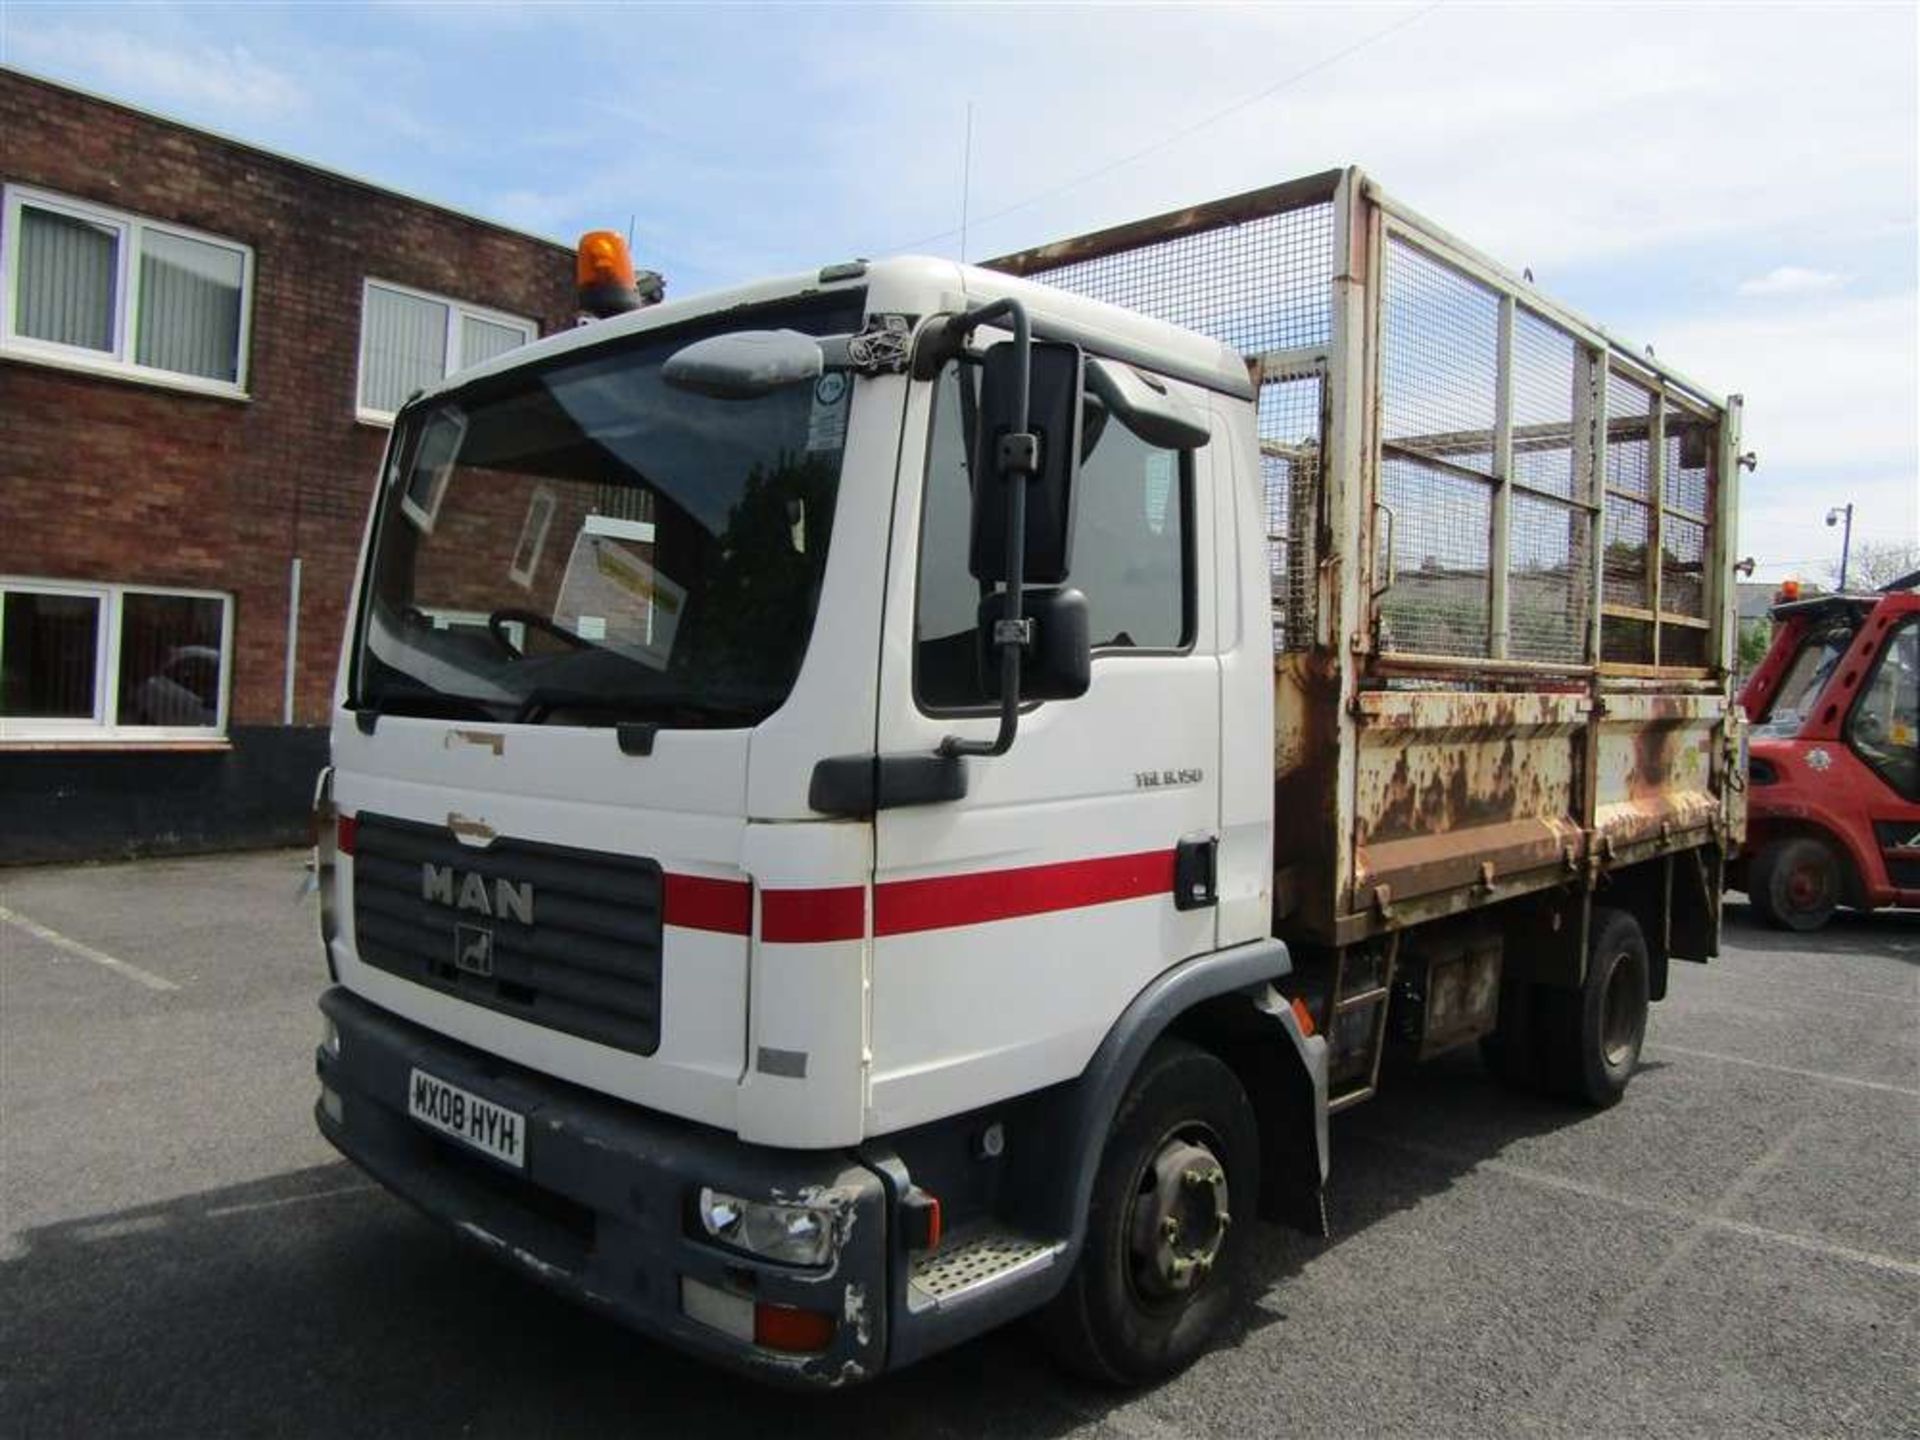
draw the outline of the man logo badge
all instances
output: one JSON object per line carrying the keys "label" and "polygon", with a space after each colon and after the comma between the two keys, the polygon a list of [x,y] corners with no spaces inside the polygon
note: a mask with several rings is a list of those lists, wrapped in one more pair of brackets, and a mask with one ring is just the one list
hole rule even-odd
{"label": "man logo badge", "polygon": [[450,867],[427,862],[422,864],[421,891],[424,901],[475,912],[488,917],[514,920],[523,925],[533,925],[534,888],[530,882],[496,878],[491,883],[479,873],[457,871]]}
{"label": "man logo badge", "polygon": [[462,923],[455,925],[454,938],[454,965],[460,971],[483,978],[490,978],[494,975],[493,934],[491,927]]}

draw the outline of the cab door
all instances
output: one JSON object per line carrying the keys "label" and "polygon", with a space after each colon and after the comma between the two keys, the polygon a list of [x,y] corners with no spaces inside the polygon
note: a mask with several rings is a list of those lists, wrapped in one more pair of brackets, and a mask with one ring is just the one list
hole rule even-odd
{"label": "cab door", "polygon": [[[1178,852],[1209,853],[1219,829],[1220,659],[1214,608],[1214,444],[1187,451],[1159,450],[1110,420],[1086,450],[1075,492],[1070,585],[1087,595],[1094,648],[1091,689],[1081,698],[1026,706],[1010,753],[967,760],[968,792],[957,801],[882,810],[876,818],[871,1009],[872,1056],[869,1131],[881,1133],[1032,1090],[1077,1074],[1125,1004],[1161,969],[1215,945],[1216,912],[1204,896],[1174,897]],[[998,714],[980,686],[975,631],[982,590],[967,568],[971,481],[964,437],[971,429],[977,369],[953,360],[933,382],[913,386],[894,521],[878,727],[880,753],[931,753],[945,736],[991,737]],[[1209,408],[1202,392],[1167,381],[1202,414]]]}
{"label": "cab door", "polygon": [[1920,611],[1912,611],[1889,628],[1869,676],[1849,710],[1844,733],[1849,750],[1871,776],[1855,786],[1871,832],[1870,847],[1881,861],[1894,904],[1920,903]]}

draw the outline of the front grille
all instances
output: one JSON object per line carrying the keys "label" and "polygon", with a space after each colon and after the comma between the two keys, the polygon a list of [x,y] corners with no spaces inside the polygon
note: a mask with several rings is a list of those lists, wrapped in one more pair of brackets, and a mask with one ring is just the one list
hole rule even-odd
{"label": "front grille", "polygon": [[662,878],[655,861],[511,839],[500,840],[483,850],[463,845],[447,828],[360,813],[354,846],[355,942],[363,962],[435,990],[557,1030],[640,1054],[652,1054],[659,1044],[662,934]]}

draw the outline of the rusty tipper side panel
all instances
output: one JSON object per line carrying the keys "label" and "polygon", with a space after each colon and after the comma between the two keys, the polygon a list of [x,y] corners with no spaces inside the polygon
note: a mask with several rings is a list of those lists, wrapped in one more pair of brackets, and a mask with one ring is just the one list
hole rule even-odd
{"label": "rusty tipper side panel", "polygon": [[1590,896],[1631,886],[1656,955],[1706,958],[1717,941],[1717,907],[1704,900],[1742,806],[1728,782],[1739,739],[1729,693],[1739,400],[1723,401],[1556,303],[1346,169],[993,261],[996,265],[1204,331],[1240,348],[1256,380],[1272,586],[1276,699],[1276,931],[1300,947],[1336,955],[1525,896],[1568,896],[1582,925]]}

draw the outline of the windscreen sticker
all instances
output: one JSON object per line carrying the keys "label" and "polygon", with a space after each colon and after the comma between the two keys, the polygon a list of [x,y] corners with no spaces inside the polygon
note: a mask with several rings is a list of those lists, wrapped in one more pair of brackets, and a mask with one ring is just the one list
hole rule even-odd
{"label": "windscreen sticker", "polygon": [[667,667],[687,591],[656,571],[639,547],[583,531],[577,536],[555,604],[554,621],[582,638],[623,653],[658,670]]}
{"label": "windscreen sticker", "polygon": [[845,443],[850,383],[847,374],[830,372],[820,376],[814,385],[808,423],[806,449],[809,453],[843,449]]}

